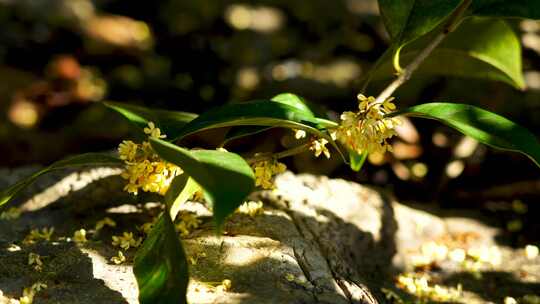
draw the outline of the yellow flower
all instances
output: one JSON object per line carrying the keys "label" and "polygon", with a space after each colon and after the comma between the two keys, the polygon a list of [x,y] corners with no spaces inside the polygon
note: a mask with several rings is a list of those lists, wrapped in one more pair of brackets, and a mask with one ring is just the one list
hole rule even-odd
{"label": "yellow flower", "polygon": [[220,291],[229,291],[231,289],[232,285],[232,281],[228,279],[224,279],[218,287],[217,285],[217,290]]}
{"label": "yellow flower", "polygon": [[397,118],[389,117],[385,117],[397,108],[392,102],[393,98],[389,98],[382,103],[375,103],[375,98],[358,94],[359,104],[359,112],[344,112],[341,116],[341,123],[336,132],[337,138],[347,146],[358,153],[362,153],[366,151],[369,153],[383,153],[387,151],[391,151],[391,147],[388,143],[387,140],[396,135],[395,128],[400,122]]}
{"label": "yellow flower", "polygon": [[199,227],[199,226],[202,222],[194,213],[186,212],[182,212],[179,216],[180,221],[179,223],[175,225],[177,230],[183,238],[187,236],[195,229]]}
{"label": "yellow flower", "polygon": [[261,201],[256,201],[258,202],[252,201],[244,202],[244,203],[238,207],[237,211],[240,213],[246,214],[252,217],[257,216],[255,215],[263,214],[264,210],[263,209],[263,202]]}
{"label": "yellow flower", "polygon": [[149,135],[150,137],[159,139],[162,138],[166,138],[166,135],[162,135],[160,129],[155,127],[155,125],[153,122],[149,122],[147,127],[143,129],[144,133]]}
{"label": "yellow flower", "polygon": [[35,270],[39,272],[41,271],[43,267],[43,263],[39,254],[31,253],[29,253],[28,258],[28,265],[32,266],[33,264]]}
{"label": "yellow flower", "polygon": [[[146,141],[141,144],[137,144],[130,141],[125,141],[120,144],[119,149],[120,156],[125,162],[125,169],[121,176],[129,182],[124,188],[125,191],[137,195],[140,189],[147,192],[155,192],[164,195],[168,189],[173,178],[183,172],[178,166],[164,161],[154,152],[149,142]],[[160,138],[164,138],[159,128],[157,128],[151,121],[148,128],[144,131],[152,137]]]}
{"label": "yellow flower", "polygon": [[19,218],[22,212],[19,208],[15,207],[12,207],[1,213],[0,214],[0,219],[3,220],[13,220]]}
{"label": "yellow flower", "polygon": [[54,227],[49,228],[45,227],[40,230],[41,229],[32,229],[28,235],[27,235],[23,241],[23,244],[32,244],[41,239],[41,240],[50,241],[51,237],[54,232]]}
{"label": "yellow flower", "polygon": [[87,242],[86,235],[87,233],[85,229],[80,229],[76,231],[75,230],[73,237],[73,241],[78,244],[86,243]]}
{"label": "yellow flower", "polygon": [[115,256],[110,259],[113,263],[117,265],[121,264],[127,260],[122,252],[123,251],[118,251],[118,252],[117,256]]}
{"label": "yellow flower", "polygon": [[286,170],[286,166],[282,163],[281,163],[274,159],[270,160],[259,161],[251,165],[253,170],[255,174],[255,185],[260,187],[264,189],[273,189],[274,187],[273,177],[278,174],[283,172]]}
{"label": "yellow flower", "polygon": [[124,232],[122,236],[112,236],[112,244],[113,246],[117,246],[125,250],[127,250],[131,247],[139,247],[142,242],[142,238],[136,239],[133,237],[133,233],[131,232]]}
{"label": "yellow flower", "polygon": [[102,229],[103,227],[107,226],[112,227],[116,227],[116,223],[110,218],[108,217],[106,217],[96,223],[95,228],[96,231],[98,231]]}
{"label": "yellow flower", "polygon": [[122,160],[129,161],[133,161],[137,155],[138,145],[133,142],[128,140],[124,140],[119,146],[118,149],[119,155]]}
{"label": "yellow flower", "polygon": [[298,139],[305,138],[307,135],[306,131],[302,130],[294,130],[295,132],[295,138]]}
{"label": "yellow flower", "polygon": [[330,153],[326,145],[328,142],[326,139],[322,138],[321,139],[315,140],[312,143],[309,149],[313,151],[314,151],[315,156],[318,157],[322,154],[324,154],[329,160],[330,156]]}

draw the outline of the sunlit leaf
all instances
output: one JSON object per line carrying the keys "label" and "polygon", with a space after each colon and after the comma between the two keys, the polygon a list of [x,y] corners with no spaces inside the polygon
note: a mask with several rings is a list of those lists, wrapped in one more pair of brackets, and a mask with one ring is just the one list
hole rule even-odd
{"label": "sunlit leaf", "polygon": [[[524,88],[524,81],[522,73],[521,54],[521,48],[519,39],[511,27],[502,20],[491,18],[477,18],[468,18],[455,32],[450,34],[447,38],[421,65],[415,74],[451,76],[485,79],[505,82],[517,88]],[[403,63],[411,62],[433,37],[426,37],[406,46],[401,53],[401,59]],[[394,76],[391,62],[384,62],[375,74],[375,78],[385,78]]]}
{"label": "sunlit leaf", "polygon": [[163,212],[151,230],[140,248],[139,248],[135,257],[133,269],[139,288],[139,302],[142,304],[150,304],[159,303],[170,304],[187,303],[186,297],[189,278],[188,265],[184,251],[173,223],[168,212]]}
{"label": "sunlit leaf", "polygon": [[107,166],[122,165],[123,163],[121,160],[111,155],[103,153],[87,153],[66,158],[66,159],[58,161],[47,167],[19,181],[15,184],[0,192],[0,206],[1,206],[8,202],[21,191],[32,183],[40,176],[54,170],[76,167],[87,166]]}
{"label": "sunlit leaf", "polygon": [[193,194],[202,189],[195,181],[186,174],[182,174],[174,178],[166,194],[164,199],[170,214],[172,220],[174,221],[177,215],[182,204],[184,203],[193,196]]}
{"label": "sunlit leaf", "polygon": [[206,199],[213,205],[214,219],[219,230],[226,217],[236,209],[254,189],[254,176],[250,167],[243,158],[236,154],[228,152],[212,150],[188,150],[162,140],[152,138],[150,141],[153,148],[160,157],[167,161],[175,164],[179,166],[202,188]]}
{"label": "sunlit leaf", "polygon": [[402,47],[408,43],[430,32],[434,29],[451,14],[458,7],[462,0],[378,0],[382,19],[389,33],[392,40],[392,47],[394,50],[395,57],[394,61],[399,61],[399,52]]}
{"label": "sunlit leaf", "polygon": [[401,111],[397,114],[438,120],[459,131],[464,134],[492,147],[505,150],[519,152],[526,155],[540,167],[540,144],[534,134],[521,126],[501,116],[474,106],[464,104],[444,103],[428,103],[411,107]]}

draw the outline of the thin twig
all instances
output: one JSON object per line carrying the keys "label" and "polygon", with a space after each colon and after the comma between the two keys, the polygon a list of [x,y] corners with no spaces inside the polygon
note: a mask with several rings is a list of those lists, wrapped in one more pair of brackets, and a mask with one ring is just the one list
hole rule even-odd
{"label": "thin twig", "polygon": [[473,0],[464,0],[461,4],[454,12],[448,21],[443,31],[436,36],[414,59],[411,63],[402,70],[398,77],[383,90],[376,99],[374,103],[383,103],[388,98],[402,85],[409,80],[411,76],[421,64],[432,52],[446,37],[451,32],[458,26],[462,19],[461,18]]}

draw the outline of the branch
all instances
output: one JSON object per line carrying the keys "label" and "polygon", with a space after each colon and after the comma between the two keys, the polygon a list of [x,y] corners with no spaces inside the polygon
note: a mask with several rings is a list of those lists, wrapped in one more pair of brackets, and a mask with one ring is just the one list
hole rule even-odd
{"label": "branch", "polygon": [[373,104],[382,103],[388,98],[403,84],[409,80],[411,76],[421,64],[432,52],[446,37],[450,33],[458,26],[462,19],[462,16],[473,0],[464,0],[456,10],[450,17],[443,31],[436,36],[414,59],[411,63],[402,70],[398,77],[381,92]]}

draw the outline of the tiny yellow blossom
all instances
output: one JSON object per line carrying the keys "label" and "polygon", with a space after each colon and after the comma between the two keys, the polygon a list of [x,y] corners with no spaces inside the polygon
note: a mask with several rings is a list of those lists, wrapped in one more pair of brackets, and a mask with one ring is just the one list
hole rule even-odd
{"label": "tiny yellow blossom", "polygon": [[143,224],[136,228],[138,229],[138,230],[143,232],[144,234],[148,234],[150,232],[154,225],[154,222],[148,222]]}
{"label": "tiny yellow blossom", "polygon": [[43,269],[43,263],[39,254],[33,253],[29,253],[28,258],[28,265],[33,266],[34,269],[39,272]]}
{"label": "tiny yellow blossom", "polygon": [[311,143],[310,150],[314,151],[315,156],[318,157],[322,154],[324,154],[329,160],[330,156],[330,153],[326,145],[328,142],[326,139],[322,138],[315,140]]}
{"label": "tiny yellow blossom", "polygon": [[306,137],[307,135],[306,131],[302,130],[294,130],[295,134],[295,138],[297,139],[301,139]]}
{"label": "tiny yellow blossom", "polygon": [[263,206],[263,202],[261,201],[256,201],[258,202],[253,201],[244,202],[244,203],[238,207],[237,212],[245,214],[250,216],[253,217],[260,214],[263,214],[264,211]]}
{"label": "tiny yellow blossom", "polygon": [[73,237],[73,241],[78,244],[82,244],[87,242],[88,241],[86,237],[87,232],[86,231],[85,229],[80,229],[75,231]]}
{"label": "tiny yellow blossom", "polygon": [[219,286],[221,286],[223,291],[229,291],[232,287],[232,281],[228,279],[224,279],[221,283],[221,285]]}
{"label": "tiny yellow blossom", "polygon": [[398,287],[405,290],[423,300],[427,300],[443,302],[455,301],[462,294],[462,287],[458,284],[456,288],[449,288],[438,285],[430,286],[429,281],[430,278],[426,275],[420,275],[413,273],[406,273],[398,276],[397,279],[397,283]]}
{"label": "tiny yellow blossom", "polygon": [[253,170],[255,174],[255,185],[260,187],[264,189],[273,189],[274,187],[273,177],[278,174],[283,172],[286,170],[286,166],[282,163],[281,163],[274,159],[270,160],[265,160],[256,162],[251,165]]}
{"label": "tiny yellow blossom", "polygon": [[360,93],[358,96],[359,104],[359,112],[344,112],[341,116],[341,123],[336,132],[337,138],[351,149],[360,154],[366,151],[369,153],[383,153],[387,151],[391,151],[391,147],[388,143],[387,140],[396,135],[395,128],[401,122],[396,118],[386,116],[396,109],[396,105],[392,102],[393,98],[389,98],[381,103],[375,103],[375,97],[366,97]]}
{"label": "tiny yellow blossom", "polygon": [[106,217],[101,220],[97,222],[95,226],[95,230],[98,231],[102,229],[106,226],[112,227],[116,227],[116,222],[110,218],[108,217]]}
{"label": "tiny yellow blossom", "polygon": [[117,256],[113,256],[110,260],[115,264],[117,265],[121,264],[126,261],[126,258],[122,252],[123,251],[118,251],[118,252]]}
{"label": "tiny yellow blossom", "polygon": [[41,240],[50,241],[53,233],[54,233],[54,227],[49,228],[45,227],[40,230],[41,229],[32,229],[28,235],[27,235],[23,241],[23,244],[33,244],[39,240]]}
{"label": "tiny yellow blossom", "polygon": [[527,259],[532,260],[539,256],[539,249],[537,246],[533,245],[526,245],[525,248],[525,257],[526,255]]}
{"label": "tiny yellow blossom", "polygon": [[138,145],[133,142],[128,140],[124,140],[119,146],[118,149],[119,155],[122,160],[128,161],[132,161],[136,158],[138,147]]}
{"label": "tiny yellow blossom", "polygon": [[0,219],[3,220],[13,220],[19,218],[22,212],[19,208],[15,207],[12,207],[8,209],[7,210],[0,213]]}
{"label": "tiny yellow blossom", "polygon": [[162,138],[166,138],[166,135],[162,134],[160,129],[155,127],[155,125],[153,122],[149,122],[148,125],[148,127],[146,127],[143,129],[144,133],[149,135],[150,137],[159,139]]}
{"label": "tiny yellow blossom", "polygon": [[112,236],[112,245],[115,246],[119,247],[125,250],[127,250],[131,247],[139,247],[142,242],[142,238],[136,239],[133,237],[133,233],[131,232],[123,232],[123,236]]}
{"label": "tiny yellow blossom", "polygon": [[196,214],[189,212],[183,212],[179,214],[179,223],[175,225],[176,229],[180,234],[183,238],[187,236],[195,229],[199,227],[199,226],[202,222],[196,215]]}

